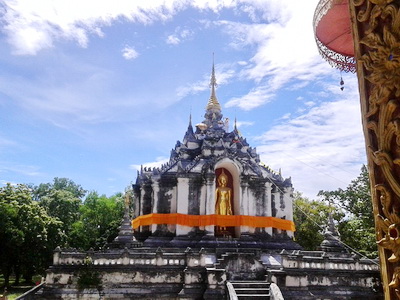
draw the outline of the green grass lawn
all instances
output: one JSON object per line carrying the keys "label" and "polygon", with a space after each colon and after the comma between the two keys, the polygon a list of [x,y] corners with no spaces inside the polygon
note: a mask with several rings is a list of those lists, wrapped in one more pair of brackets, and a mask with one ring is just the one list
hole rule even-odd
{"label": "green grass lawn", "polygon": [[8,299],[9,300],[14,300],[19,296],[23,294],[23,293],[18,292],[16,293],[11,293],[7,295]]}
{"label": "green grass lawn", "polygon": [[[33,287],[35,285],[25,283],[23,282],[18,285],[14,285],[15,279],[15,277],[11,276],[10,279],[10,285],[11,285],[7,290],[7,296],[9,300],[13,300],[27,291]],[[0,295],[2,296],[4,292],[4,279],[3,275],[0,275]],[[39,282],[41,279],[41,277],[42,276],[38,275],[33,277],[33,282]]]}

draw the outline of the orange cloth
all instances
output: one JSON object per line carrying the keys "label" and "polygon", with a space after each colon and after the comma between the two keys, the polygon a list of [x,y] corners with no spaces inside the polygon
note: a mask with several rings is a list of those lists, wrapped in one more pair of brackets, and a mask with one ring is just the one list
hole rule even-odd
{"label": "orange cloth", "polygon": [[140,216],[132,220],[132,226],[134,230],[141,226],[145,226],[155,224],[176,224],[185,226],[196,227],[215,225],[223,227],[239,226],[260,227],[271,227],[283,230],[295,231],[295,226],[293,221],[281,219],[273,217],[252,216],[236,215],[191,215],[175,213],[171,214],[156,214],[151,214]]}

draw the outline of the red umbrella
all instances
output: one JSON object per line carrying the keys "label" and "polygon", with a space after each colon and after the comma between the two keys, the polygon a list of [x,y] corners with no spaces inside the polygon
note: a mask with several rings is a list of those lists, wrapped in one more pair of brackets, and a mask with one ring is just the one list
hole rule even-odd
{"label": "red umbrella", "polygon": [[315,37],[319,51],[323,58],[327,60],[332,66],[346,72],[355,72],[356,70],[354,54],[354,46],[352,33],[348,0],[320,0],[315,10],[313,24]]}

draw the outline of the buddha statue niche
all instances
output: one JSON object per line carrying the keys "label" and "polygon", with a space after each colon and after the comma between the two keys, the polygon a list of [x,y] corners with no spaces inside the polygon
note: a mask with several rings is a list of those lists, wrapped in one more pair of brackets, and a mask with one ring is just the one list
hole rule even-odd
{"label": "buddha statue niche", "polygon": [[216,188],[215,197],[216,201],[215,208],[215,213],[221,215],[232,215],[231,198],[232,193],[231,188],[227,187],[228,181],[228,176],[224,173],[223,169],[222,172],[218,178],[218,187]]}

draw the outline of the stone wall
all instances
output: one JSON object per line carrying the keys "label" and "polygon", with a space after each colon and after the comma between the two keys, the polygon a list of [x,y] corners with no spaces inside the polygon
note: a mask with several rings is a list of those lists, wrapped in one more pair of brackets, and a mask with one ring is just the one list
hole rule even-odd
{"label": "stone wall", "polygon": [[296,250],[290,253],[283,251],[280,256],[282,268],[269,271],[269,275],[272,281],[276,283],[281,289],[285,299],[358,299],[362,298],[369,299],[381,299],[382,295],[380,288],[380,281],[378,260],[374,260],[363,258],[347,253],[335,253],[333,254],[321,251],[300,251]]}
{"label": "stone wall", "polygon": [[101,299],[102,295],[107,299],[225,299],[227,294],[226,285],[228,280],[240,280],[277,283],[285,299],[378,299],[383,295],[379,290],[379,268],[374,260],[362,259],[347,253],[329,253],[321,251],[285,251],[277,252],[257,249],[205,249],[151,248],[114,249],[102,251],[93,251],[83,252],[72,249],[63,249],[57,248],[54,254],[53,266],[48,270],[45,284],[42,290],[37,293],[37,299],[61,299],[76,300]]}
{"label": "stone wall", "polygon": [[[38,299],[68,299],[72,300],[79,299],[98,299],[102,294],[107,295],[106,299],[155,299],[159,298],[168,299],[216,299],[215,296],[224,298],[226,276],[225,271],[213,268],[216,259],[214,254],[208,254],[203,250],[197,251],[178,249],[170,250],[165,252],[160,249],[146,249],[142,248],[134,249],[80,252],[74,249],[63,249],[57,248],[54,253],[53,266],[47,271],[46,283]],[[203,296],[206,291],[208,296]]]}

